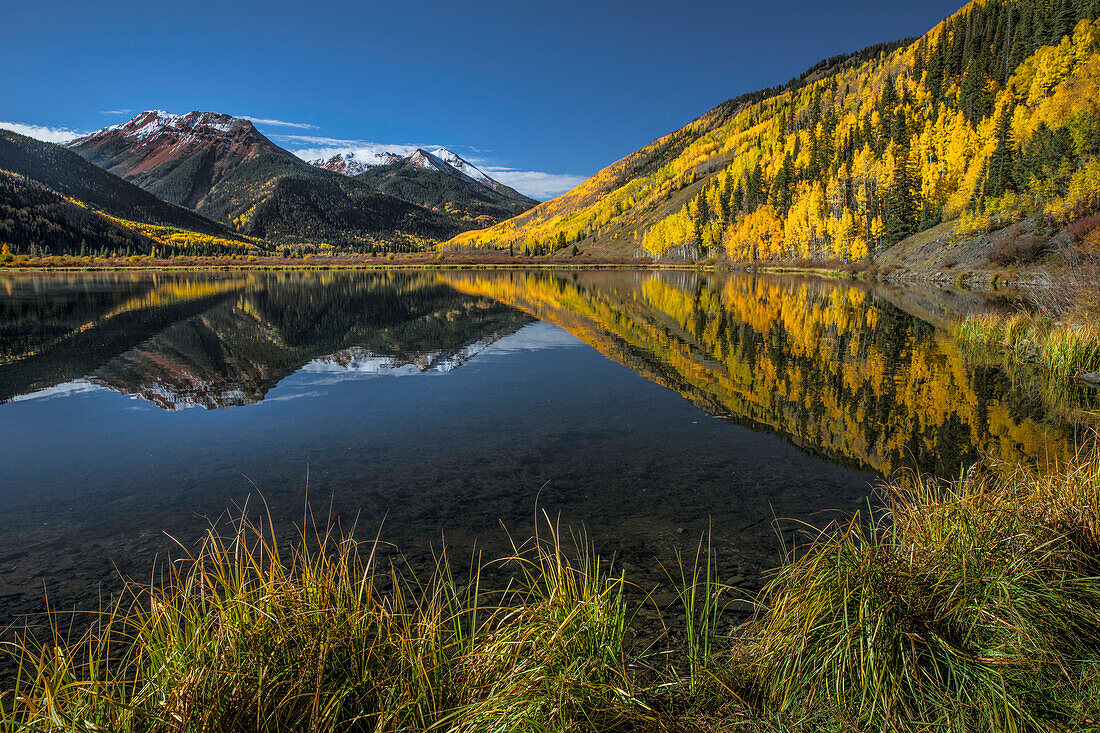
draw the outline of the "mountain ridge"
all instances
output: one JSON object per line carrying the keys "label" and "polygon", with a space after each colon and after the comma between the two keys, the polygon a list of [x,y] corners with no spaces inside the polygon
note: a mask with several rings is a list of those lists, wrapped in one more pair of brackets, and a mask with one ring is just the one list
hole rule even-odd
{"label": "mountain ridge", "polygon": [[535,206],[537,202],[490,177],[476,166],[443,146],[432,151],[419,147],[403,157],[388,152],[372,153],[373,157],[353,152],[311,161],[312,165],[355,178],[388,195],[485,226],[508,219]]}
{"label": "mountain ridge", "polygon": [[303,242],[329,244],[356,249],[383,247],[419,247],[422,241],[436,241],[450,237],[469,226],[454,217],[382,193],[352,178],[312,166],[268,139],[248,120],[218,113],[194,111],[182,116],[151,109],[124,123],[108,127],[73,141],[67,146],[86,159],[168,201],[177,202],[236,231],[282,245]]}
{"label": "mountain ridge", "polygon": [[231,230],[186,208],[166,202],[152,194],[102,169],[62,146],[37,140],[4,130],[0,130],[0,168],[35,181],[64,197],[75,199],[111,215],[143,223],[175,227],[227,238],[237,236]]}

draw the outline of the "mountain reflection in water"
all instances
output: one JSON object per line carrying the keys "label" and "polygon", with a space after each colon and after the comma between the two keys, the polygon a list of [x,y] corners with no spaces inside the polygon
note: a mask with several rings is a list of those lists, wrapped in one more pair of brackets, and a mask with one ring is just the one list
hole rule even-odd
{"label": "mountain reflection in water", "polygon": [[986,305],[977,295],[939,290],[919,292],[810,278],[658,272],[395,272],[378,273],[117,274],[13,277],[2,281],[7,292],[0,315],[0,401],[40,390],[71,391],[96,385],[139,397],[166,409],[234,407],[256,403],[290,373],[335,370],[371,373],[454,369],[496,340],[537,318],[553,323],[654,382],[674,390],[710,414],[781,435],[808,452],[886,474],[905,465],[946,475],[986,455],[1012,460],[1062,454],[1070,442],[1067,428],[1051,423],[1037,398],[1015,389],[1001,370],[966,363],[950,331],[952,320]]}
{"label": "mountain reflection in water", "polygon": [[[399,272],[365,277],[315,276],[305,273],[209,277],[207,276],[105,276],[105,293],[95,281],[64,291],[61,312],[44,313],[37,289],[17,280],[3,317],[3,329],[17,334],[23,350],[6,352],[0,365],[0,399],[44,388],[42,374],[53,380],[79,380],[141,398],[168,410],[199,406],[209,409],[249,405],[263,400],[268,391],[296,370],[332,368],[357,371],[384,371],[407,367],[419,370],[455,368],[486,345],[532,321],[525,315],[487,298],[460,294],[433,277]],[[103,347],[104,333],[118,343],[113,354]],[[128,287],[115,290],[108,285],[121,282]],[[59,301],[49,301],[51,312]]]}
{"label": "mountain reflection in water", "polygon": [[737,274],[724,276],[666,272],[629,275],[593,272],[559,275],[536,272],[482,275],[459,272],[445,275],[447,283],[470,296],[490,297],[562,327],[595,348],[655,382],[674,390],[707,412],[756,429],[777,433],[815,455],[872,469],[885,475],[905,466],[952,477],[963,466],[987,456],[1008,460],[1039,460],[1066,455],[1072,445],[1072,427],[1058,424],[1035,396],[1015,388],[1000,369],[966,364],[950,326],[969,312],[990,306],[976,294],[932,288],[909,290],[816,278]]}

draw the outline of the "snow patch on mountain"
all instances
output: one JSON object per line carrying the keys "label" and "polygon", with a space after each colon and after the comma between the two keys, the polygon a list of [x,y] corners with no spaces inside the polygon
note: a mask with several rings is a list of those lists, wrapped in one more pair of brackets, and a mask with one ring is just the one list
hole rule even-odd
{"label": "snow patch on mountain", "polygon": [[242,120],[219,113],[194,111],[185,115],[178,115],[162,110],[149,110],[141,113],[127,122],[103,128],[73,142],[78,143],[107,133],[118,132],[128,139],[143,142],[165,135],[170,135],[178,139],[180,144],[202,138],[219,137],[226,135]]}
{"label": "snow patch on mountain", "polygon": [[394,163],[401,160],[401,156],[387,151],[379,152],[367,150],[340,153],[326,159],[322,158],[306,161],[315,166],[348,176],[354,176],[362,173],[371,168]]}
{"label": "snow patch on mountain", "polygon": [[441,147],[431,152],[433,155],[474,180],[493,189],[502,189],[502,184],[492,178],[479,168],[447,148]]}

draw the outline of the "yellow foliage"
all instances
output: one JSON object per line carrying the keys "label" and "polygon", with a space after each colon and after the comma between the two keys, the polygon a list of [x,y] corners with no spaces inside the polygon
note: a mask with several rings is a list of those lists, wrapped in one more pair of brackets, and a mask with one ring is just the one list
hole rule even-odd
{"label": "yellow foliage", "polygon": [[[942,24],[916,43],[737,109],[719,108],[603,170],[572,191],[507,222],[456,237],[455,244],[506,248],[526,241],[547,242],[564,233],[568,241],[621,230],[654,256],[671,256],[694,246],[704,250],[720,241],[733,259],[798,257],[858,259],[884,243],[890,213],[885,202],[902,164],[910,169],[919,211],[949,220],[962,216],[963,228],[977,229],[1043,211],[1061,220],[1093,205],[1094,175],[1086,165],[1062,191],[1063,181],[1032,180],[1017,195],[989,199],[984,189],[991,159],[997,149],[1000,117],[1012,109],[1008,138],[1018,153],[1042,123],[1053,129],[1068,125],[1079,151],[1085,149],[1100,117],[1100,21],[1083,21],[1057,44],[1040,48],[1016,68],[1003,87],[991,80],[978,89],[996,112],[973,123],[956,103],[963,91],[956,76],[944,81],[942,99],[934,104],[922,75],[913,73],[919,46],[931,46],[946,30]],[[730,180],[744,186],[757,169],[763,174],[763,189],[745,212],[767,203],[767,213],[739,216],[726,205],[732,192],[713,183]],[[904,115],[909,133],[907,161],[895,160],[898,150],[889,140],[890,118]],[[786,159],[801,175],[780,198],[774,186]],[[885,110],[882,103],[888,82],[897,89],[895,107]],[[702,195],[676,195],[699,178],[706,185]],[[804,172],[824,160],[831,167],[808,177]],[[979,200],[983,205],[980,215],[971,211]],[[849,144],[843,160],[837,152]]]}
{"label": "yellow foliage", "polygon": [[1065,195],[1055,198],[1046,205],[1045,212],[1058,222],[1065,223],[1087,212],[1100,209],[1100,160],[1093,159],[1073,173],[1068,183]]}
{"label": "yellow foliage", "polygon": [[683,281],[658,272],[644,278],[607,273],[581,273],[579,280],[540,272],[513,274],[451,272],[440,275],[447,284],[465,293],[492,298],[558,325],[613,359],[630,365],[649,379],[677,391],[702,408],[770,428],[798,443],[810,442],[829,455],[841,456],[886,474],[920,456],[938,455],[937,440],[951,440],[952,449],[1009,460],[1045,457],[1072,444],[1050,426],[1019,415],[1010,403],[990,399],[977,375],[969,369],[952,330],[932,328],[858,286],[819,280],[743,276]]}
{"label": "yellow foliage", "polygon": [[740,219],[726,232],[725,248],[733,261],[769,259],[781,257],[784,253],[784,237],[783,224],[771,206],[763,206]]}

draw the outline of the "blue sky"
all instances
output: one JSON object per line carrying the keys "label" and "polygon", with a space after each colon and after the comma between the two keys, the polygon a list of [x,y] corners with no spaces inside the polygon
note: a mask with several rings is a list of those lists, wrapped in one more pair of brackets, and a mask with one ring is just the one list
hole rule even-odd
{"label": "blue sky", "polygon": [[563,191],[604,166],[740,93],[784,82],[822,58],[885,40],[920,34],[957,9],[962,0],[794,2],[645,1],[481,2],[474,0],[285,3],[276,1],[176,2],[9,0],[1,11],[7,31],[0,47],[0,125],[61,129],[61,133],[35,129],[36,136],[61,138],[68,131],[86,132],[123,121],[145,109],[217,111],[256,118],[259,129],[292,151],[439,145],[450,147],[502,180],[540,199]]}

